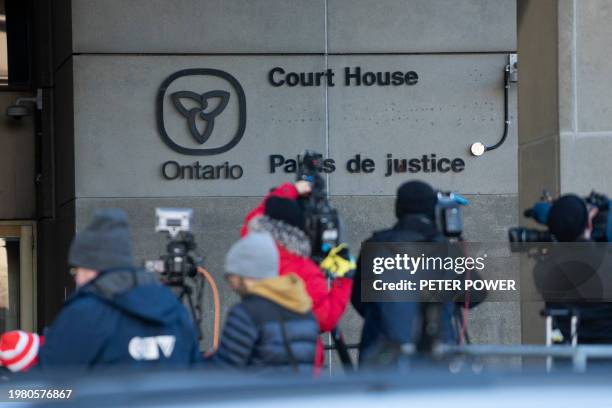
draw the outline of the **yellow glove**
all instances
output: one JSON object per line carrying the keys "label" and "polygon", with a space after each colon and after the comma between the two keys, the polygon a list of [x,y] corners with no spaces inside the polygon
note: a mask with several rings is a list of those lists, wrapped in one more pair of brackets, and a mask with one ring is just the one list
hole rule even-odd
{"label": "yellow glove", "polygon": [[355,272],[357,266],[354,257],[349,253],[348,245],[343,243],[329,251],[327,255],[320,264],[320,267],[334,278],[352,278]]}

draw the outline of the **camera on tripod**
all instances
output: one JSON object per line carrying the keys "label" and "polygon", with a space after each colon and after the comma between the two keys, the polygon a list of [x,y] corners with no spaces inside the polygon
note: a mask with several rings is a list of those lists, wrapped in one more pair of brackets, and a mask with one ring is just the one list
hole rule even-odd
{"label": "camera on tripod", "polygon": [[322,167],[322,154],[307,150],[303,155],[303,159],[297,174],[297,180],[303,180],[308,181],[311,185],[312,190],[308,197],[303,198],[299,200],[305,215],[305,225],[306,233],[310,239],[312,251],[311,257],[319,262],[324,258],[327,251],[339,245],[340,241],[340,225],[338,213],[330,204],[327,194],[325,181],[321,175]]}
{"label": "camera on tripod", "polygon": [[[145,260],[145,270],[159,274],[160,282],[169,287],[182,303],[186,303],[189,312],[196,324],[198,338],[202,339],[202,333],[200,327],[202,316],[200,305],[203,291],[201,280],[197,281],[198,269],[203,263],[203,259],[195,253],[197,247],[191,229],[193,210],[181,208],[156,208],[156,224],[155,231],[168,234],[169,241],[166,247],[166,253],[160,256],[158,260]],[[186,278],[194,279],[190,283]]]}
{"label": "camera on tripod", "polygon": [[[606,195],[592,191],[588,196],[583,198],[588,207],[597,208],[598,212],[596,216],[593,220],[593,229],[591,235],[592,240],[598,242],[610,242],[612,239],[612,217],[610,217],[610,210],[612,207],[612,202]],[[520,227],[509,228],[508,235],[511,244],[516,244],[510,247],[514,251],[519,251],[525,249],[518,244],[525,243],[548,242],[552,242],[556,241],[555,237],[547,230],[543,230]],[[552,197],[544,190],[541,199],[530,208],[524,211],[524,216],[532,219],[541,225],[547,225],[548,221],[548,215],[553,203]]]}
{"label": "camera on tripod", "polygon": [[197,274],[197,269],[203,262],[202,258],[194,253],[197,247],[191,229],[191,225],[193,209],[169,208],[156,208],[156,232],[167,233],[169,238],[166,248],[166,252],[157,260],[145,261],[145,267],[148,271],[159,273],[162,283],[171,286],[183,286],[185,277],[189,277],[194,278]]}
{"label": "camera on tripod", "polygon": [[[340,244],[340,220],[336,209],[330,205],[327,193],[325,181],[321,175],[323,168],[323,160],[321,154],[308,150],[304,153],[302,161],[298,166],[297,181],[303,180],[311,183],[311,191],[308,197],[300,198],[299,202],[305,216],[305,230],[311,244],[311,257],[317,264],[321,263],[329,251]],[[345,370],[352,370],[353,366],[347,346],[340,331],[336,326],[331,332],[334,346]]]}

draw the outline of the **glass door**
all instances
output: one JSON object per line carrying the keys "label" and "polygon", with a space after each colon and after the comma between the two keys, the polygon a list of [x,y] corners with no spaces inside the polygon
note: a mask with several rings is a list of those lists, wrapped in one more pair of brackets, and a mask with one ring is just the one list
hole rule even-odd
{"label": "glass door", "polygon": [[19,329],[31,331],[36,331],[36,290],[35,257],[34,230],[35,226],[33,222],[0,222],[0,333],[9,330]]}

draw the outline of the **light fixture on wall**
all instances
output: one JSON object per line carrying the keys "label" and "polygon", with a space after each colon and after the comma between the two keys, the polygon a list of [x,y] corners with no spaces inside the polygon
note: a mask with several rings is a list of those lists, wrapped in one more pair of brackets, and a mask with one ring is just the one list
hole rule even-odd
{"label": "light fixture on wall", "polygon": [[508,64],[505,66],[504,73],[504,129],[502,137],[495,145],[487,146],[481,142],[475,142],[470,147],[471,154],[477,157],[481,156],[486,152],[496,149],[504,143],[507,137],[510,123],[509,116],[509,92],[510,84],[518,82],[518,59],[517,54],[509,54]]}
{"label": "light fixture on wall", "polygon": [[42,89],[38,88],[37,92],[35,97],[20,97],[16,100],[15,104],[8,106],[6,110],[6,115],[10,117],[18,120],[23,117],[31,115],[32,113],[31,109],[25,104],[30,103],[36,104],[36,110],[42,110]]}

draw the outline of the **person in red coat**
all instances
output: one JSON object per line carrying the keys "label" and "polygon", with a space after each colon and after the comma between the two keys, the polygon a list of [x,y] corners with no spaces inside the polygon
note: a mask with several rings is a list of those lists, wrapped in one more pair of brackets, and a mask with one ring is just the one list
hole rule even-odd
{"label": "person in red coat", "polygon": [[[334,278],[329,286],[325,274],[316,263],[310,259],[311,249],[310,242],[304,230],[305,221],[303,212],[297,202],[298,197],[308,195],[311,191],[310,183],[306,181],[299,181],[294,184],[285,183],[274,189],[265,197],[263,201],[246,216],[244,224],[241,230],[241,236],[245,236],[249,231],[266,231],[272,235],[278,247],[280,259],[279,268],[279,275],[294,273],[304,281],[307,291],[312,300],[313,306],[312,311],[316,318],[321,332],[328,332],[334,329],[340,320],[350,299],[352,288],[352,279],[345,277]],[[322,341],[318,342],[316,367],[321,367],[324,359]]]}

